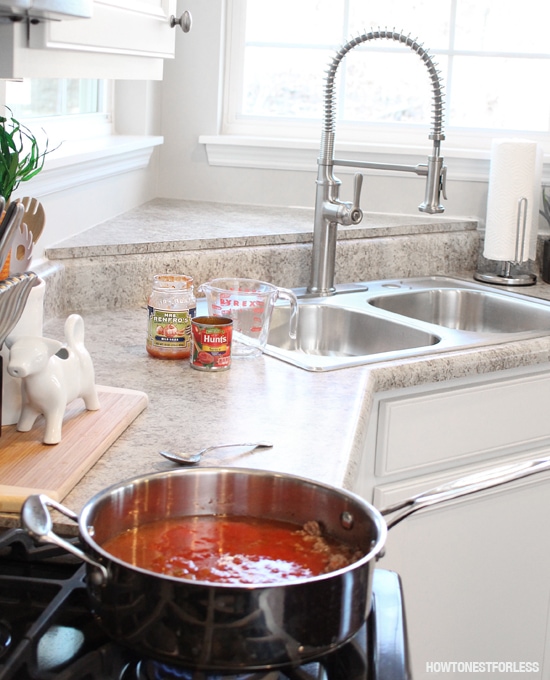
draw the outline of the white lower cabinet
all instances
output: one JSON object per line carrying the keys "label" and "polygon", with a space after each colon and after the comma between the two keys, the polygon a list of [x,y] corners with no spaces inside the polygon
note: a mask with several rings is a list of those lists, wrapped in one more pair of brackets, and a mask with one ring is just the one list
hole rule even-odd
{"label": "white lower cabinet", "polygon": [[[403,520],[389,531],[385,554],[378,563],[381,568],[396,570],[402,579],[414,680],[433,679],[550,678],[549,641],[550,593],[550,473],[545,472],[421,511]],[[471,473],[529,459],[550,457],[550,366],[545,365],[377,394],[355,490],[380,509],[420,492]]]}

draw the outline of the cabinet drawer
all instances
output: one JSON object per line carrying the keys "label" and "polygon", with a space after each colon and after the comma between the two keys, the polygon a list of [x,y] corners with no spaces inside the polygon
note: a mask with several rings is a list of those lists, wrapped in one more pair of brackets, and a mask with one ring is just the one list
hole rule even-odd
{"label": "cabinet drawer", "polygon": [[380,477],[413,470],[417,474],[431,468],[444,467],[513,452],[539,445],[550,438],[550,419],[548,415],[550,396],[550,367],[544,366],[507,372],[451,381],[444,386],[419,388],[405,392],[396,392],[386,398],[382,394],[379,399],[375,438],[376,454],[375,474]]}
{"label": "cabinet drawer", "polygon": [[[550,447],[546,446],[521,455],[495,459],[489,462],[468,466],[460,469],[406,479],[396,482],[376,485],[373,489],[372,496],[372,502],[375,507],[383,509],[445,484],[453,483],[464,477],[487,471],[493,471],[500,467],[506,467],[517,463],[550,457]],[[550,477],[550,470],[540,472],[475,493],[423,509],[422,513],[449,507],[454,504],[475,501],[483,497],[487,497],[531,484],[541,483],[548,484]]]}

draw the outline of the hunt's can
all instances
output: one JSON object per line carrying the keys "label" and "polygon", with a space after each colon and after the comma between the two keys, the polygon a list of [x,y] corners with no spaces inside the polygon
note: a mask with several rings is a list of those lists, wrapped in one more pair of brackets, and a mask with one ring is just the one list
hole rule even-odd
{"label": "hunt's can", "polygon": [[232,319],[226,317],[208,316],[194,317],[191,321],[192,349],[190,363],[194,369],[206,371],[220,371],[229,369],[231,364]]}

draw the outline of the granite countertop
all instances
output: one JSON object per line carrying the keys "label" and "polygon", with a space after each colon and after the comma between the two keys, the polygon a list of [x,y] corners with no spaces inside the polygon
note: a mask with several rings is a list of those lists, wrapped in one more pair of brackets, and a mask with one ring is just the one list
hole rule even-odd
{"label": "granite countertop", "polygon": [[[247,275],[291,287],[303,285],[309,268],[312,211],[307,209],[261,208],[250,206],[222,206],[160,199],[72,238],[47,252],[52,262],[62,262],[63,275],[49,287],[57,301],[62,300],[62,312],[51,316],[44,326],[44,336],[62,339],[64,321],[70,311],[82,314],[86,328],[86,344],[94,361],[97,384],[143,391],[148,395],[150,403],[62,502],[77,513],[94,494],[112,484],[137,475],[174,469],[174,465],[157,455],[160,449],[196,450],[216,442],[272,440],[274,448],[242,456],[229,449],[207,453],[201,466],[234,465],[292,473],[349,489],[357,472],[375,393],[381,391],[548,362],[550,355],[550,336],[473,349],[319,373],[305,371],[268,356],[234,360],[230,370],[216,373],[196,371],[186,362],[150,358],[145,349],[147,313],[143,303],[152,273],[180,268],[200,280],[215,275]],[[341,230],[342,251],[338,266],[344,280],[371,280],[412,275],[457,273],[471,280],[479,245],[475,222],[469,220],[375,215],[367,217],[360,227]],[[515,291],[550,299],[550,285],[542,284]],[[0,526],[19,525],[18,514],[0,514]],[[58,526],[70,533],[76,533],[76,526],[62,518]]]}
{"label": "granite countertop", "polygon": [[[88,257],[201,250],[221,247],[246,247],[311,243],[314,214],[313,208],[242,205],[158,198],[48,248],[47,255],[52,260],[65,260],[77,257]],[[476,223],[474,219],[437,217],[422,214],[404,215],[385,213],[364,213],[361,224],[341,226],[338,231],[339,241],[378,238],[386,236],[404,236],[412,234],[469,230],[476,231]]]}
{"label": "granite countertop", "polygon": [[[149,357],[145,349],[146,310],[109,310],[84,314],[87,346],[94,359],[97,384],[143,391],[150,397],[148,406],[62,502],[77,513],[89,498],[109,485],[137,475],[174,469],[174,465],[157,455],[160,449],[193,450],[215,443],[263,440],[273,441],[274,448],[243,455],[230,449],[207,453],[201,464],[207,466],[240,466],[292,473],[339,486],[350,488],[357,470],[374,394],[378,391],[434,382],[548,361],[550,354],[550,336],[440,355],[318,373],[305,371],[265,355],[255,359],[235,359],[230,370],[216,373],[196,371],[185,361],[160,360]],[[45,335],[63,338],[63,319],[53,319],[45,325]],[[76,532],[76,527],[62,517],[57,527],[68,533]],[[5,515],[0,518],[3,525],[18,525],[18,515]]]}

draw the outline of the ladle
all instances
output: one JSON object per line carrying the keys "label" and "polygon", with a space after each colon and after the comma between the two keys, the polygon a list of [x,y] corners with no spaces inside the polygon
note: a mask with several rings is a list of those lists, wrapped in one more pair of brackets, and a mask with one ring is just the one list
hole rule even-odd
{"label": "ladle", "polygon": [[206,447],[194,453],[176,453],[165,451],[159,451],[159,454],[171,461],[183,465],[192,465],[198,463],[201,459],[203,454],[212,450],[221,448],[242,447],[247,447],[247,450],[242,453],[249,453],[257,449],[261,449],[272,448],[273,444],[268,442],[258,442],[256,443],[226,444],[214,445]]}

